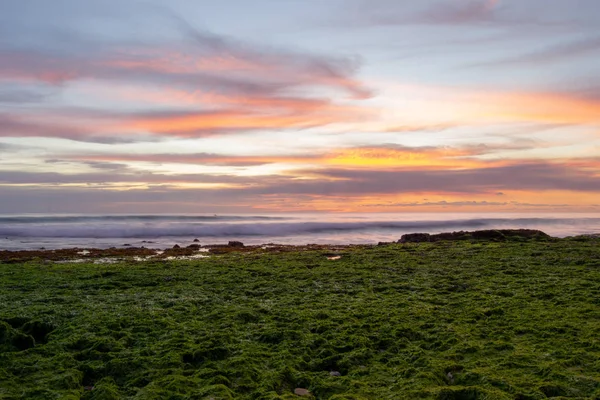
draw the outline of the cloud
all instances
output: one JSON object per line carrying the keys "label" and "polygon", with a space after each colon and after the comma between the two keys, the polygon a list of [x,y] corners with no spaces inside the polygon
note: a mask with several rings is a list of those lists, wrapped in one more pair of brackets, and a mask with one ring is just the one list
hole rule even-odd
{"label": "cloud", "polygon": [[424,12],[415,18],[415,22],[438,24],[457,24],[474,23],[489,22],[494,20],[494,12],[500,1],[496,0],[469,0],[465,1],[458,1],[439,3]]}
{"label": "cloud", "polygon": [[[357,77],[362,63],[359,57],[317,53],[288,47],[266,46],[196,28],[184,18],[165,8],[138,3],[136,7],[115,2],[107,6],[103,2],[92,4],[94,14],[75,4],[67,8],[72,13],[85,16],[82,21],[102,19],[101,24],[111,24],[115,32],[127,31],[132,20],[139,20],[143,38],[135,39],[131,36],[100,34],[62,18],[53,8],[47,11],[58,23],[54,26],[39,16],[48,8],[43,2],[36,2],[38,13],[27,13],[19,2],[10,1],[0,5],[0,14],[5,11],[0,32],[9,33],[13,40],[0,40],[0,84],[25,85],[39,89],[50,87],[70,95],[74,89],[89,88],[87,104],[103,104],[104,115],[96,109],[84,118],[67,104],[56,102],[46,107],[21,109],[18,114],[3,115],[0,136],[43,136],[104,143],[129,142],[140,136],[143,142],[149,136],[203,137],[218,134],[256,130],[302,129],[371,118],[374,114],[360,103],[373,96],[372,90]],[[0,102],[32,102],[44,99],[22,91],[0,93]],[[120,110],[107,102],[122,103],[125,98],[135,103]],[[161,24],[162,30],[146,31],[150,23]],[[127,18],[121,18],[117,11],[123,11]],[[101,90],[105,98],[97,101]],[[146,94],[157,94],[150,100]]]}
{"label": "cloud", "polygon": [[86,163],[105,162],[109,164],[115,162],[144,162],[160,164],[181,164],[219,166],[256,166],[275,163],[283,163],[292,164],[318,162],[322,161],[323,155],[321,154],[297,156],[299,155],[259,156],[236,156],[207,153],[163,153],[161,154],[127,154],[79,155],[66,157],[62,160],[72,162],[74,161]]}
{"label": "cloud", "polygon": [[[305,172],[297,171],[298,175],[245,177],[228,175],[132,173],[107,169],[103,172],[70,175],[54,173],[31,173],[15,171],[0,171],[0,190],[3,200],[0,206],[0,212],[24,212],[33,211],[66,212],[70,206],[70,212],[110,211],[133,212],[137,209],[153,212],[180,210],[186,212],[202,207],[219,212],[225,209],[249,210],[255,208],[274,210],[309,209],[356,210],[366,206],[373,208],[401,207],[411,208],[428,207],[450,209],[475,207],[545,209],[566,207],[565,198],[553,196],[547,204],[528,200],[536,197],[533,193],[572,193],[573,198],[595,198],[600,190],[600,179],[594,170],[549,163],[521,163],[502,167],[456,170],[399,170],[323,169],[311,179],[296,179],[296,176],[306,176]],[[454,200],[397,201],[397,196],[414,196],[419,193],[458,198]],[[500,189],[511,193],[508,201],[485,200],[485,196],[495,196]],[[391,201],[381,202],[388,197]]]}
{"label": "cloud", "polygon": [[490,201],[444,201],[428,202],[395,202],[375,204],[369,204],[361,205],[361,207],[368,208],[429,208],[438,209],[441,207],[442,209],[447,208],[451,209],[456,208],[460,209],[461,208],[501,208],[503,209],[508,207],[512,208],[516,207],[521,208],[573,208],[573,205],[565,204],[541,204],[527,203],[515,201],[498,202]]}
{"label": "cloud", "polygon": [[0,86],[0,104],[17,105],[37,103],[42,103],[50,98],[51,94],[44,92],[31,90],[21,89],[5,89]]}
{"label": "cloud", "polygon": [[[229,175],[203,174],[167,174],[136,171],[126,166],[121,166],[117,164],[100,166],[92,164],[92,168],[99,169],[103,172],[79,173],[39,172],[7,171],[0,171],[0,185],[38,185],[42,187],[62,187],[66,185],[74,185],[82,187],[88,186],[93,189],[93,185],[102,185],[109,188],[124,189],[141,186],[150,186],[157,185],[176,186],[182,184],[216,184],[229,185],[238,184],[249,185],[256,184],[259,179],[279,179],[275,177],[266,177],[260,178]],[[63,162],[58,160],[51,160],[51,163]]]}
{"label": "cloud", "polygon": [[600,178],[595,169],[584,165],[572,166],[568,164],[533,162],[516,162],[508,165],[486,167],[483,163],[477,168],[447,169],[434,168],[428,169],[324,168],[291,171],[285,175],[276,175],[248,177],[229,175],[191,174],[127,173],[88,173],[84,174],[34,173],[11,171],[0,171],[0,182],[7,184],[26,184],[113,183],[139,182],[152,184],[204,183],[241,184],[242,188],[221,190],[225,192],[232,190],[239,195],[322,195],[326,196],[395,194],[400,193],[493,193],[512,191],[539,191],[560,190],[580,192],[600,192]]}
{"label": "cloud", "polygon": [[451,26],[473,26],[506,27],[534,27],[539,26],[560,28],[580,22],[569,18],[558,20],[541,12],[539,7],[528,8],[522,4],[504,2],[500,0],[457,0],[425,1],[411,4],[411,5],[393,0],[379,0],[375,2],[368,0],[357,0],[356,11],[349,22],[355,26],[395,26],[418,25]]}
{"label": "cloud", "polygon": [[118,144],[140,142],[156,141],[156,137],[152,137],[134,132],[123,132],[121,127],[114,124],[114,118],[108,118],[105,114],[82,116],[73,111],[73,115],[56,113],[39,112],[33,114],[21,112],[17,113],[0,113],[0,137],[51,137],[85,142],[107,144]]}
{"label": "cloud", "polygon": [[[392,167],[413,168],[417,166],[424,168],[455,167],[480,166],[482,162],[466,159],[474,155],[483,154],[482,148],[420,147],[410,147],[393,144],[384,145],[323,150],[309,154],[282,154],[275,156],[265,156],[255,155],[251,156],[237,155],[238,156],[205,153],[124,154],[81,154],[64,158],[72,161],[91,162],[141,162],[201,165],[241,166],[253,166],[278,163],[320,166],[338,166],[371,168]],[[494,147],[488,146],[484,150],[492,152]]]}
{"label": "cloud", "polygon": [[184,36],[170,43],[115,43],[103,42],[94,37],[73,39],[74,45],[67,51],[49,51],[47,45],[43,48],[20,48],[14,44],[9,47],[0,45],[0,79],[35,81],[58,85],[78,80],[89,79],[145,84],[216,91],[217,93],[272,96],[297,87],[323,87],[340,90],[355,98],[361,99],[370,97],[372,92],[354,77],[360,65],[358,58],[314,54],[307,52],[254,45],[206,31],[199,31],[178,16],[176,20]]}
{"label": "cloud", "polygon": [[254,193],[261,194],[310,194],[333,195],[390,194],[423,192],[444,193],[486,193],[511,190],[536,191],[561,190],[585,192],[600,192],[600,178],[594,170],[576,169],[558,164],[533,162],[496,167],[450,170],[435,169],[431,170],[412,170],[342,169],[336,168],[313,171],[297,171],[301,175],[309,173],[317,179],[291,182],[280,185],[249,189]]}
{"label": "cloud", "polygon": [[572,62],[574,57],[597,53],[600,53],[600,37],[587,37],[577,40],[550,46],[543,49],[506,58],[470,65],[473,67],[498,67],[510,65],[517,65],[530,64],[537,65],[560,61],[568,61]]}
{"label": "cloud", "polygon": [[[143,106],[148,104],[144,96],[151,88],[162,95],[161,102],[175,100],[165,111],[145,106],[149,111],[123,112],[107,110],[104,114],[97,112],[81,120],[80,112],[64,107],[43,110],[30,109],[28,115],[2,115],[1,136],[47,136],[86,141],[113,143],[130,140],[139,134],[170,135],[181,137],[201,137],[224,133],[257,130],[300,129],[361,120],[372,117],[374,112],[351,102],[371,97],[371,91],[355,77],[360,63],[354,58],[317,55],[306,52],[256,46],[215,34],[196,30],[178,18],[186,36],[173,43],[137,44],[96,45],[93,38],[87,48],[76,45],[72,52],[54,52],[42,49],[0,47],[0,80],[63,87],[75,82],[105,82],[107,90],[114,88],[113,97],[120,97],[120,83],[132,87],[134,99]],[[5,93],[5,101],[33,101],[36,97],[23,93]],[[169,92],[184,96],[168,99]],[[47,112],[54,114],[52,118],[46,119]],[[192,101],[180,101],[185,96]]]}

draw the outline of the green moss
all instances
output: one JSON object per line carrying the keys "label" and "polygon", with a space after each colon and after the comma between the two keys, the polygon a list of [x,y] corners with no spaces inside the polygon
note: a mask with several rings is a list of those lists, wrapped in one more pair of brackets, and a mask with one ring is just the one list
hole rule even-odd
{"label": "green moss", "polygon": [[596,238],[491,242],[473,241],[397,244],[336,250],[339,260],[328,260],[324,251],[267,253],[262,251],[230,252],[198,260],[108,264],[51,264],[39,262],[0,264],[0,398],[167,399],[295,399],[294,388],[306,388],[318,399],[519,399],[570,398],[591,399],[600,397],[600,240]]}

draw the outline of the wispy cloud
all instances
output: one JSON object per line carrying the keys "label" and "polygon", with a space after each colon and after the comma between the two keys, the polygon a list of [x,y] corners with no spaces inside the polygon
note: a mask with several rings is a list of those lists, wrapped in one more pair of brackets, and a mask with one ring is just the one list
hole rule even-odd
{"label": "wispy cloud", "polygon": [[[0,41],[0,82],[54,87],[67,92],[75,85],[94,83],[118,98],[124,83],[134,93],[156,92],[185,94],[189,99],[169,104],[168,110],[161,111],[153,107],[127,115],[111,107],[102,115],[84,120],[67,107],[22,110],[17,114],[4,113],[0,136],[44,136],[94,141],[121,141],[113,137],[144,135],[151,134],[184,137],[200,137],[213,134],[254,130],[300,129],[356,120],[367,116],[368,110],[361,110],[360,101],[372,97],[372,91],[357,76],[361,63],[358,57],[339,56],[256,44],[196,28],[184,19],[167,12],[162,17],[163,24],[175,26],[179,35],[167,39],[150,41],[111,40],[87,33],[79,35],[49,34],[44,45],[40,37],[21,41]],[[43,99],[40,94],[20,92],[0,92],[0,102],[30,102]],[[65,117],[45,118],[48,112]],[[148,104],[145,98],[137,98],[138,104]]]}
{"label": "wispy cloud", "polygon": [[502,67],[512,65],[516,66],[529,64],[538,65],[545,63],[563,61],[572,61],[574,56],[575,57],[598,53],[600,57],[600,37],[586,37],[581,39],[549,46],[542,49],[505,58],[471,65],[474,67]]}
{"label": "wispy cloud", "polygon": [[357,0],[356,10],[346,22],[355,26],[395,26],[418,25],[453,26],[472,26],[496,28],[520,27],[525,28],[530,27],[563,28],[571,25],[575,25],[579,22],[570,18],[558,19],[546,16],[541,7],[518,7],[520,3],[498,0],[440,0],[419,2],[408,5],[405,3],[392,0],[382,0],[375,2],[367,0]]}

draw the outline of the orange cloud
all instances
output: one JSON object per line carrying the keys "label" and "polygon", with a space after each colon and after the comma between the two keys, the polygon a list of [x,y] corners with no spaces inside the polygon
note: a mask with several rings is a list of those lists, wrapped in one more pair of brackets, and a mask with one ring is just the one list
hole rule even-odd
{"label": "orange cloud", "polygon": [[160,116],[150,116],[134,119],[128,124],[128,128],[132,129],[161,134],[168,134],[181,137],[193,137],[199,133],[210,131],[245,130],[272,129],[306,128],[331,124],[340,121],[339,116],[322,113],[309,115],[289,114],[274,115],[256,114],[234,111],[218,111],[202,114],[203,113],[184,115]]}
{"label": "orange cloud", "polygon": [[479,109],[475,108],[475,117],[485,120],[498,120],[506,122],[523,121],[530,121],[559,124],[577,124],[600,123],[600,102],[568,95],[551,93],[534,93],[520,92],[508,93],[494,92],[487,94],[481,94],[476,97],[483,102]]}
{"label": "orange cloud", "polygon": [[424,149],[414,148],[397,148],[374,147],[372,148],[357,148],[342,150],[330,155],[323,160],[325,164],[342,166],[361,167],[369,168],[370,167],[387,167],[404,168],[419,167],[420,169],[446,167],[449,168],[459,168],[478,167],[483,163],[463,158],[472,154],[469,150],[461,149],[426,148]]}
{"label": "orange cloud", "polygon": [[576,125],[585,124],[600,124],[600,100],[592,97],[579,96],[575,93],[511,91],[486,90],[471,88],[435,86],[403,84],[399,85],[392,82],[378,82],[378,86],[386,88],[380,103],[385,112],[384,118],[380,123],[382,130],[393,130],[392,126],[419,126],[484,125],[512,123],[534,123]]}

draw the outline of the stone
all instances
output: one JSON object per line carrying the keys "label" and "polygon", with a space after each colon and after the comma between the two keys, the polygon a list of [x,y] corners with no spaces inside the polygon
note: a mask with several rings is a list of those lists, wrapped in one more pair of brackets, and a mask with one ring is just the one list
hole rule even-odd
{"label": "stone", "polygon": [[181,247],[177,244],[176,243],[173,247],[173,249],[180,249]]}
{"label": "stone", "polygon": [[547,239],[551,237],[539,230],[521,229],[500,229],[498,230],[461,231],[447,232],[431,235],[427,233],[414,233],[402,235],[398,243],[412,243],[427,242],[448,241],[471,240],[496,241],[504,241],[514,239]]}
{"label": "stone", "polygon": [[431,235],[427,233],[413,233],[411,234],[405,234],[401,236],[401,239],[397,242],[402,243],[409,243],[430,242],[431,240]]}
{"label": "stone", "polygon": [[244,244],[242,242],[238,241],[229,241],[228,246],[233,247],[244,247]]}
{"label": "stone", "polygon": [[196,238],[192,241],[196,243],[200,241],[198,240],[200,239]]}
{"label": "stone", "polygon": [[338,371],[331,371],[330,374],[330,376],[340,377],[341,375],[342,374]]}
{"label": "stone", "polygon": [[202,247],[198,244],[192,244],[186,247],[189,249],[199,249]]}
{"label": "stone", "polygon": [[295,388],[293,393],[299,396],[311,396],[311,392],[307,389],[303,388]]}

